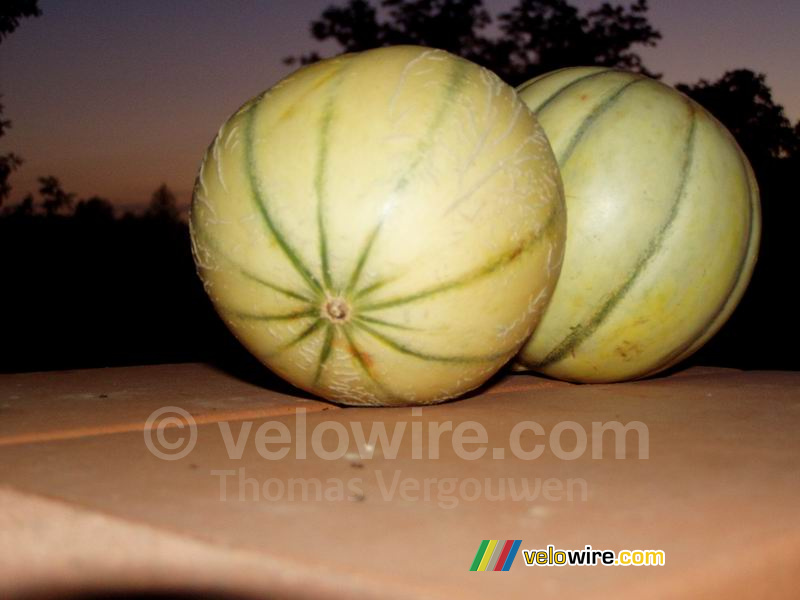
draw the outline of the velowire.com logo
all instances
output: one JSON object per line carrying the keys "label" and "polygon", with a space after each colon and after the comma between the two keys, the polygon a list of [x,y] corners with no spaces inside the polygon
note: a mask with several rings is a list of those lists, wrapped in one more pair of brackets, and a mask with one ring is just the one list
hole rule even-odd
{"label": "velowire.com logo", "polygon": [[508,571],[513,563],[521,544],[521,540],[482,540],[479,548],[470,567],[470,571]]}

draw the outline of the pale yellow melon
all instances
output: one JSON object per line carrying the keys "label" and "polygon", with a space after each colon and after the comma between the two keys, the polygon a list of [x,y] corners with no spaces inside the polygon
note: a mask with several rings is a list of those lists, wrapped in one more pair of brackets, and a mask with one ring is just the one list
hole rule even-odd
{"label": "pale yellow melon", "polygon": [[610,382],[646,376],[678,363],[701,347],[724,324],[743,294],[755,264],[760,232],[760,206],[756,181],[748,161],[728,131],[703,108],[673,88],[640,75],[603,68],[569,68],[546,74],[519,87],[518,93],[538,117],[549,138],[561,170],[568,212],[568,235],[563,269],[552,301],[539,327],[518,356],[521,364],[559,378],[588,382]]}
{"label": "pale yellow melon", "polygon": [[224,124],[203,159],[191,208],[191,230],[197,269],[216,308],[236,337],[270,369],[299,387],[340,403],[373,405],[431,403],[457,396],[480,385],[518,351],[537,323],[555,284],[563,253],[565,217],[559,173],[544,132],[516,94],[489,71],[442,51],[406,46],[346,55],[305,67],[246,104]]}

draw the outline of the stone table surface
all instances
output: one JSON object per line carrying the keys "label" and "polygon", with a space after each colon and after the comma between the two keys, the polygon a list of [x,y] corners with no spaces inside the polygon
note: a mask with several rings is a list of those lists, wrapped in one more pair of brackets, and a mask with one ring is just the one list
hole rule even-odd
{"label": "stone table surface", "polygon": [[[800,373],[694,368],[643,381],[603,385],[575,385],[522,374],[499,377],[465,399],[423,408],[340,408],[268,379],[241,378],[207,364],[178,365],[0,375],[0,598],[95,597],[99,594],[176,594],[180,597],[274,598],[798,598],[800,572]],[[470,567],[482,540],[521,540],[521,549],[664,550],[665,566],[527,566],[520,550],[508,572],[471,572]]]}

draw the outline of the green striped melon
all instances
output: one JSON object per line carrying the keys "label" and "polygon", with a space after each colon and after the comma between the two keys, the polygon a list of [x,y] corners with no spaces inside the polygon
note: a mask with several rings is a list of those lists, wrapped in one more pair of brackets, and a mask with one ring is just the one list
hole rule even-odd
{"label": "green striped melon", "polygon": [[403,45],[346,55],[305,67],[246,104],[224,124],[202,160],[191,208],[191,232],[197,268],[215,308],[239,340],[270,369],[300,388],[343,404],[415,404],[439,402],[477,387],[515,355],[533,329],[553,289],[563,255],[565,213],[559,172],[544,132],[513,90],[484,68],[441,51]]}
{"label": "green striped melon", "polygon": [[757,186],[751,167],[729,132],[702,107],[671,87],[643,76],[604,68],[568,68],[546,74],[519,87],[518,93],[539,119],[548,136],[561,169],[568,214],[567,243],[563,268],[551,303],[535,333],[520,352],[519,364],[562,379],[585,382],[608,382],[644,377],[672,366],[695,352],[719,329],[737,305],[748,283],[756,260],[760,231],[760,209]]}

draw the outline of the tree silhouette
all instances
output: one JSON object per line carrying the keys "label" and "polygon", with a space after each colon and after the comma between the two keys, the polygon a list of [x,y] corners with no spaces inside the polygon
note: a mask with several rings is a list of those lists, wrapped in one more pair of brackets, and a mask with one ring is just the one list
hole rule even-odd
{"label": "tree silhouette", "polygon": [[0,157],[0,206],[4,204],[5,199],[9,197],[12,187],[9,182],[10,176],[22,163],[22,159],[14,153],[9,153]]}
{"label": "tree silhouette", "polygon": [[[0,14],[0,42],[17,28],[21,18],[40,16],[41,12],[38,6],[38,0],[5,0],[3,10]],[[22,163],[21,158],[13,153],[0,155],[0,207],[10,194],[11,188],[9,181],[10,176]],[[3,107],[0,103],[0,138],[4,135],[5,131],[12,123],[8,120],[2,118]]]}
{"label": "tree silhouette", "polygon": [[[23,162],[19,156],[13,153],[8,153],[0,156],[0,207],[9,196],[12,189],[9,180],[11,175]],[[4,135],[6,130],[12,123],[8,120],[2,118],[3,107],[0,103],[0,138]]]}
{"label": "tree silhouette", "polygon": [[33,216],[35,208],[33,195],[27,194],[19,203],[13,206],[4,208],[2,213],[0,215],[5,216],[20,217],[25,218]]}
{"label": "tree silhouette", "polygon": [[174,222],[179,220],[179,212],[176,197],[166,184],[163,184],[152,194],[151,199],[144,215],[148,218],[163,221],[170,221]]}
{"label": "tree silhouette", "polygon": [[0,42],[11,33],[19,26],[20,19],[27,17],[36,17],[42,14],[38,4],[38,0],[4,0],[4,7],[0,15]]}
{"label": "tree silhouette", "polygon": [[702,79],[695,85],[677,84],[677,88],[694,99],[713,113],[733,134],[757,170],[761,170],[777,159],[787,159],[800,156],[800,121],[793,126],[785,114],[783,106],[775,103],[765,75],[744,69],[727,71],[719,80],[712,82]]}
{"label": "tree silhouette", "polygon": [[74,214],[74,218],[89,222],[111,222],[114,218],[114,206],[107,200],[97,196],[93,196],[87,199],[80,200],[75,207]]}
{"label": "tree silhouette", "polygon": [[[647,0],[638,0],[629,6],[605,4],[583,15],[565,0],[522,0],[509,11],[498,15],[501,37],[488,36],[487,31],[493,19],[480,0],[380,0],[378,9],[366,0],[350,0],[345,6],[329,6],[311,25],[311,36],[320,41],[334,40],[345,52],[362,51],[374,47],[401,44],[416,44],[444,49],[490,68],[508,82],[515,85],[541,73],[564,66],[593,64],[619,67],[654,75],[645,69],[641,57],[631,49],[636,45],[653,46],[661,36],[647,20]],[[288,57],[285,62],[306,64],[321,59],[320,53],[314,51],[297,57]]]}
{"label": "tree silhouette", "polygon": [[629,7],[606,3],[584,15],[564,0],[521,0],[518,5],[499,17],[505,37],[497,44],[500,51],[498,58],[511,64],[503,70],[508,81],[519,83],[543,73],[563,67],[593,65],[621,68],[656,76],[644,67],[641,57],[632,50],[634,45],[655,46],[662,35],[650,25],[646,15],[648,8],[646,0],[638,0]]}
{"label": "tree silhouette", "polygon": [[[380,46],[403,44],[416,44],[440,48],[476,61],[486,54],[489,42],[481,33],[492,19],[480,0],[382,0],[379,5],[388,16],[388,20],[379,20],[377,10],[367,0],[351,0],[346,6],[331,6],[325,9],[320,18],[311,24],[311,32],[314,38],[320,41],[334,39],[345,52],[356,52]],[[284,62],[307,64],[323,58],[314,51],[299,57],[287,57]]]}
{"label": "tree silhouette", "polygon": [[68,193],[64,191],[58,179],[53,176],[48,176],[38,178],[40,185],[39,192],[42,198],[42,207],[46,216],[51,217],[68,211],[72,206],[75,197],[75,193]]}

